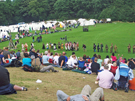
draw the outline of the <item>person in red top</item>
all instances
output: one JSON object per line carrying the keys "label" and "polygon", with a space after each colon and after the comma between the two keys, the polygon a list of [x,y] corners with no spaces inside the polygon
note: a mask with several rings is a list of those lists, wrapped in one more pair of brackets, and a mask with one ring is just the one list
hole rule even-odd
{"label": "person in red top", "polygon": [[129,89],[131,90],[135,90],[135,78],[131,79],[133,80],[129,80]]}
{"label": "person in red top", "polygon": [[117,59],[114,53],[113,52],[111,57],[112,59],[112,63],[114,63]]}

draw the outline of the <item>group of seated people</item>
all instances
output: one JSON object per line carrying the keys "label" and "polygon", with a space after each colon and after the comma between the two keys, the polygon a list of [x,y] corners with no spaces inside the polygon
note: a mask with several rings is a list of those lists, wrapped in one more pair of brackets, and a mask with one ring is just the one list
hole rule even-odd
{"label": "group of seated people", "polygon": [[[40,52],[38,49],[36,52],[34,48],[29,52],[22,50],[22,52],[18,51],[16,54],[10,55],[12,54],[8,51],[8,47],[7,46],[4,50],[0,50],[0,62],[1,66],[7,67],[5,66],[10,66],[10,61],[11,61],[15,58],[14,57],[19,60],[20,59],[22,59],[22,64],[24,71],[26,68],[30,68],[33,70],[31,71],[45,72],[49,72],[50,70],[53,72],[59,72],[53,68],[55,67],[66,68],[70,69],[68,70],[76,69],[81,71],[85,71],[86,69],[91,71],[92,74],[96,74],[97,76],[96,83],[98,82],[100,87],[108,89],[108,88],[112,88],[115,75],[116,75],[116,71],[120,64],[124,64],[131,69],[134,69],[135,67],[135,63],[133,59],[129,59],[128,61],[124,58],[120,57],[117,59],[113,52],[111,58],[109,58],[108,54],[104,60],[101,59],[101,55],[94,54],[92,58],[88,57],[90,56],[83,55],[83,57],[77,57],[73,51],[72,54],[70,57],[67,57],[65,52],[64,52],[61,54],[55,53],[53,56],[53,52],[48,51],[50,50],[43,52],[45,53],[40,53]],[[26,90],[26,88],[20,87],[19,91],[20,90]],[[12,87],[16,87],[15,85],[11,85]],[[7,63],[7,61],[8,60],[9,63]],[[135,88],[135,87],[131,87],[133,88]],[[6,60],[4,59],[8,59]],[[59,96],[58,94],[57,96]]]}

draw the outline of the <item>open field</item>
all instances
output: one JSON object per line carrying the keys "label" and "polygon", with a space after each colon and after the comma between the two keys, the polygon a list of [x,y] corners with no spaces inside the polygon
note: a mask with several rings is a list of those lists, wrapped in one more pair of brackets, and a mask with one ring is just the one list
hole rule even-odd
{"label": "open field", "polygon": [[[80,93],[84,85],[88,84],[91,86],[92,90],[93,91],[99,86],[94,84],[97,75],[94,75],[82,74],[69,71],[63,71],[59,68],[54,68],[60,71],[57,73],[51,73],[53,72],[45,73],[39,73],[35,72],[31,73],[29,72],[25,72],[19,68],[6,68],[8,69],[10,73],[11,83],[14,84],[21,86],[25,86],[29,89],[27,92],[23,91],[18,91],[18,94],[16,94],[0,96],[0,101],[52,101],[57,101],[56,92],[60,89],[62,90],[69,95],[72,95]],[[115,54],[117,55],[118,54],[122,55],[122,53],[125,58],[131,58],[131,57],[135,58],[135,54],[131,53],[129,55],[127,47],[129,43],[130,43],[132,47],[135,43],[134,38],[135,40],[135,23],[122,23],[114,22],[116,23],[106,24],[99,24],[98,23],[96,27],[90,26],[89,28],[89,32],[84,32],[82,31],[82,27],[80,27],[76,29],[72,29],[72,31],[62,32],[52,34],[42,35],[43,39],[44,40],[40,43],[35,42],[34,45],[36,50],[39,49],[41,53],[42,52],[46,51],[42,49],[42,45],[43,43],[56,42],[56,43],[61,42],[65,42],[60,40],[61,37],[65,37],[66,34],[67,36],[68,41],[74,42],[79,42],[80,48],[80,50],[76,52],[76,55],[80,57],[84,54],[89,55],[91,58],[94,54],[93,49],[93,43],[96,43],[96,45],[99,43],[103,43],[104,47],[106,43],[110,48],[111,43],[116,44],[118,48],[118,53]],[[110,89],[104,89],[105,97],[105,101],[134,101],[135,97],[135,92],[131,91],[130,90],[127,94],[123,91],[114,91]],[[30,47],[32,41],[32,37],[25,37],[27,38],[20,39],[20,45],[18,45],[18,49],[14,51],[21,50],[21,43],[26,43],[26,41]],[[101,53],[95,52],[98,54],[100,54],[102,59],[104,59],[106,55],[112,56],[111,55],[111,53],[104,53],[106,52]],[[0,48],[7,47],[9,42],[2,42],[4,43],[0,43]],[[86,44],[87,48],[87,52],[83,52],[82,45],[82,44]],[[41,84],[37,84],[35,80],[39,79],[43,81]],[[72,51],[67,51],[67,56],[71,55]],[[63,50],[59,51],[55,52],[61,53],[62,51]],[[13,37],[14,37],[15,33],[12,33]],[[35,40],[36,38],[38,36],[35,36]],[[54,52],[53,50],[50,51]],[[85,79],[82,78],[85,77]],[[134,73],[135,75],[135,70]]]}
{"label": "open field", "polygon": [[[76,55],[80,57],[81,56],[84,54],[88,55],[91,57],[92,57],[94,53],[93,50],[93,43],[98,44],[103,43],[104,47],[104,52],[102,53],[95,52],[98,54],[101,54],[101,58],[105,58],[106,54],[107,55],[111,56],[111,53],[105,53],[105,45],[107,44],[110,49],[111,43],[113,43],[113,45],[117,45],[118,49],[118,52],[116,53],[116,57],[118,53],[119,54],[122,55],[123,54],[125,58],[129,58],[133,57],[133,58],[135,57],[134,54],[128,54],[128,50],[127,47],[130,42],[132,48],[135,43],[134,41],[135,37],[134,32],[135,34],[135,23],[119,23],[115,22],[117,23],[105,24],[97,24],[97,26],[96,27],[90,26],[89,28],[89,32],[84,32],[82,31],[82,27],[80,27],[76,29],[72,29],[72,31],[62,32],[55,33],[51,34],[42,35],[43,39],[43,41],[39,43],[37,42],[34,43],[35,46],[33,47],[37,50],[38,49],[40,49],[40,52],[44,52],[46,50],[42,50],[42,44],[45,43],[45,44],[48,42],[54,43],[63,42],[64,44],[64,41],[60,40],[61,37],[65,37],[66,34],[67,36],[68,41],[74,42],[79,42],[79,44],[80,50],[76,52]],[[30,49],[30,45],[32,41],[32,37],[25,37],[27,38],[20,39],[20,45],[18,45],[18,49],[16,51],[19,49],[21,50],[21,43],[28,43],[29,47],[28,49]],[[8,46],[9,42],[2,42],[4,43],[0,43],[0,48],[2,48]],[[87,52],[84,53],[82,48],[82,44],[86,44],[87,48]],[[70,56],[72,52],[71,51],[67,51],[67,56]],[[14,40],[14,37],[15,33],[12,33],[13,38]],[[62,52],[62,49],[61,51],[57,51],[58,53]],[[131,52],[133,52],[133,49],[131,49]],[[35,40],[37,37],[38,36],[35,36]],[[107,50],[110,51],[110,50],[111,49]],[[51,50],[52,52],[54,51],[52,50]],[[15,40],[14,41],[15,43]]]}

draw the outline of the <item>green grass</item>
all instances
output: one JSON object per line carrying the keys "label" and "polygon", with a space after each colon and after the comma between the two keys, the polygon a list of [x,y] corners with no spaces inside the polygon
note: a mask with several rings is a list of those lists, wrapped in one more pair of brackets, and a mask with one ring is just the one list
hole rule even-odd
{"label": "green grass", "polygon": [[[18,91],[18,94],[6,95],[1,95],[0,97],[0,101],[57,101],[56,93],[58,89],[62,90],[69,95],[73,95],[78,94],[80,93],[84,85],[88,84],[92,87],[92,91],[93,91],[99,86],[94,84],[96,77],[96,75],[81,74],[69,71],[63,71],[59,68],[54,68],[60,71],[58,72],[60,73],[51,73],[53,72],[46,73],[42,73],[32,72],[34,73],[26,72],[22,71],[21,68],[6,68],[8,69],[10,73],[11,83],[14,84],[21,86],[25,86],[29,89],[27,92],[23,91]],[[60,40],[61,37],[65,37],[66,34],[69,42],[70,41],[75,42],[73,41],[79,42],[80,48],[80,50],[76,52],[76,55],[80,57],[84,54],[89,55],[91,58],[94,54],[93,49],[93,43],[97,43],[95,44],[102,43],[105,47],[105,44],[111,45],[111,43],[116,44],[118,48],[118,53],[116,53],[116,55],[118,54],[122,55],[123,54],[125,58],[128,58],[135,57],[134,54],[128,54],[127,49],[127,47],[129,43],[130,43],[132,47],[135,43],[134,44],[135,34],[134,36],[135,28],[135,24],[133,23],[119,23],[115,22],[117,23],[103,24],[97,24],[97,26],[96,27],[92,26],[89,27],[89,32],[84,32],[82,31],[82,27],[80,27],[76,29],[72,29],[72,31],[55,33],[51,34],[43,35],[43,41],[40,43],[34,42],[36,51],[38,49],[42,52],[46,51],[42,49],[42,43],[53,42],[53,43],[64,42]],[[104,89],[105,97],[105,101],[134,101],[135,97],[135,92],[131,91],[128,92],[130,93],[126,93],[122,90],[123,91],[114,91],[110,89]],[[26,38],[20,39],[20,45],[18,45],[18,49],[14,51],[17,51],[19,48],[21,51],[21,43],[26,43],[26,41],[30,47],[32,41],[32,37],[28,37]],[[0,48],[7,47],[9,42],[2,42],[4,43],[0,43]],[[103,58],[107,55],[111,56],[111,53],[107,53],[103,52],[104,53],[99,53],[95,52],[101,55],[103,60]],[[82,44],[86,44],[87,48],[87,52],[83,52],[82,45]],[[37,84],[35,80],[40,79],[43,81],[41,84]],[[67,56],[70,56],[72,52],[71,51],[67,51]],[[13,38],[16,33],[12,33]],[[58,51],[56,52],[60,53],[63,51]],[[53,50],[50,51],[54,52]],[[85,77],[85,79],[82,78]],[[36,89],[39,88],[38,90]]]}
{"label": "green grass", "polygon": [[[101,58],[105,58],[106,54],[107,55],[111,56],[111,53],[105,53],[105,45],[107,44],[110,49],[111,43],[112,43],[118,47],[118,51],[116,54],[117,57],[117,54],[123,55],[126,59],[127,58],[135,57],[133,53],[129,54],[128,51],[127,47],[130,42],[131,46],[132,47],[135,43],[134,44],[135,34],[134,36],[135,28],[135,24],[133,23],[119,23],[115,22],[117,23],[103,24],[97,24],[97,26],[96,27],[90,26],[89,28],[89,32],[84,32],[82,31],[82,27],[80,27],[76,29],[72,29],[72,31],[62,32],[55,33],[51,34],[42,35],[43,39],[43,41],[39,43],[37,42],[34,43],[35,46],[33,47],[37,50],[38,49],[41,51],[39,52],[43,52],[46,50],[42,50],[42,44],[45,43],[45,44],[50,42],[53,43],[63,42],[63,43],[65,42],[60,40],[61,37],[65,37],[66,34],[67,36],[68,41],[75,42],[79,42],[79,51],[76,52],[76,55],[80,57],[81,56],[84,54],[88,55],[91,57],[92,57],[94,53],[93,50],[93,43],[98,44],[103,43],[104,47],[104,51],[103,53],[97,52],[95,53],[101,55]],[[20,39],[20,43],[17,50],[15,50],[16,52],[19,48],[21,51],[21,43],[28,43],[29,47],[28,50],[30,47],[30,45],[32,41],[32,37],[25,37],[27,38]],[[2,48],[8,46],[9,42],[2,42],[4,43],[0,43],[0,48]],[[87,52],[83,52],[82,45],[82,44],[86,44],[87,48]],[[67,51],[67,56],[70,56],[72,52],[71,51]],[[13,38],[16,33],[12,33]],[[62,52],[62,50],[56,52],[60,53]],[[38,36],[35,36],[35,40],[37,37]],[[50,51],[54,52],[53,50]],[[110,50],[111,49],[107,50],[110,51]],[[34,34],[34,31],[33,32]],[[132,49],[131,50],[132,52]]]}

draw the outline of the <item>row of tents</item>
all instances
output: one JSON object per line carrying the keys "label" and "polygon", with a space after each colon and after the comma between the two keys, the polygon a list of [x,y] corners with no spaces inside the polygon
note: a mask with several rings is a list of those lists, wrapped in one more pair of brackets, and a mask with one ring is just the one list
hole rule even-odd
{"label": "row of tents", "polygon": [[[18,28],[20,30],[28,30],[26,31],[33,30],[41,30],[39,29],[43,27],[41,26],[45,26],[47,28],[52,27],[57,24],[57,26],[62,25],[62,26],[66,26],[66,23],[75,24],[77,24],[79,21],[80,25],[81,26],[85,26],[94,25],[95,23],[94,22],[98,20],[94,19],[87,20],[83,18],[81,18],[77,20],[68,20],[61,22],[63,21],[51,21],[53,20],[47,21],[42,21],[38,22],[26,23],[22,22],[24,23],[19,23],[15,25],[4,26],[0,26],[0,37],[1,39],[3,35],[9,36],[8,35],[8,33],[13,32],[18,32]],[[108,21],[112,19],[107,18],[110,19]]]}

